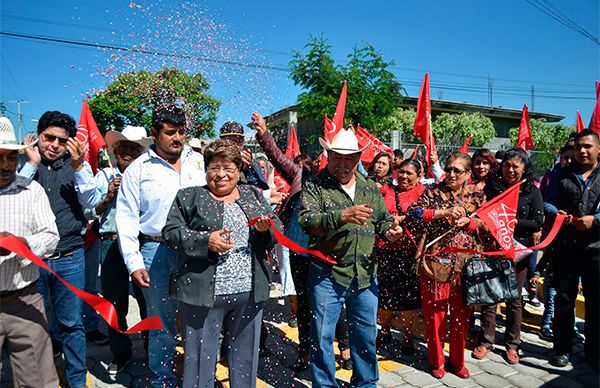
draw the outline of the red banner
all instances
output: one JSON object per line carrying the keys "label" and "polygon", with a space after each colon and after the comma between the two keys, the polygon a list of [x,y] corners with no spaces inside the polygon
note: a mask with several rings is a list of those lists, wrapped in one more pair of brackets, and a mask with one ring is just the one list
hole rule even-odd
{"label": "red banner", "polygon": [[285,154],[289,159],[293,159],[299,155],[301,154],[299,144],[297,137],[296,131],[294,126],[291,127],[291,128],[289,137]]}
{"label": "red banner", "polygon": [[433,136],[431,105],[430,90],[429,73],[426,73],[420,91],[417,104],[417,108],[414,127],[414,136],[421,138],[426,147],[426,153],[425,157],[429,172],[428,171],[428,176],[433,177],[431,169],[431,162],[430,155],[433,153],[437,153],[435,142]]}
{"label": "red banner", "polygon": [[30,261],[39,267],[51,273],[78,297],[93,308],[107,323],[111,328],[120,333],[127,334],[131,334],[147,330],[162,330],[162,324],[158,316],[149,317],[141,321],[128,330],[122,332],[119,328],[116,311],[112,303],[105,299],[97,295],[91,294],[76,287],[67,282],[59,276],[42,260],[37,256],[22,242],[16,236],[10,236],[6,237],[0,237],[0,247],[8,250]]}
{"label": "red banner", "polygon": [[106,144],[98,128],[87,103],[84,99],[79,122],[77,132],[75,137],[86,147],[85,159],[90,165],[95,176],[97,172],[98,166],[98,154],[99,150],[106,147]]}
{"label": "red banner", "polygon": [[[311,255],[316,257],[330,264],[336,265],[336,260],[318,251],[314,250],[310,250],[303,247],[288,238],[276,228],[272,219],[269,219],[274,236],[277,242],[291,250],[297,253]],[[249,227],[251,227],[258,221],[260,217],[255,217],[249,221]]]}
{"label": "red banner", "polygon": [[486,203],[476,212],[477,216],[484,222],[492,234],[498,242],[501,248],[509,258],[514,258],[515,249],[513,240],[514,232],[514,226],[516,222],[516,212],[518,205],[519,190],[520,186],[523,182],[519,182],[509,188],[497,197]]}
{"label": "red banner", "polygon": [[578,133],[584,130],[585,128],[585,126],[581,115],[579,111],[577,111],[576,126],[576,132]]}
{"label": "red banner", "polygon": [[526,151],[535,149],[531,133],[530,124],[527,106],[525,102],[522,112],[520,124],[520,128],[517,143],[517,147],[518,147]]}
{"label": "red banner", "polygon": [[[330,144],[333,138],[343,127],[344,116],[345,112],[345,108],[347,97],[347,81],[344,81],[343,87],[336,107],[336,111],[334,115],[333,120],[329,119],[327,115],[325,115],[324,120],[324,137],[323,139]],[[324,151],[321,155],[319,170],[320,171],[326,167],[328,159]]]}
{"label": "red banner", "polygon": [[468,154],[469,150],[469,146],[470,140],[471,140],[473,136],[469,136],[466,140],[462,146],[459,150],[459,152],[466,154]]}

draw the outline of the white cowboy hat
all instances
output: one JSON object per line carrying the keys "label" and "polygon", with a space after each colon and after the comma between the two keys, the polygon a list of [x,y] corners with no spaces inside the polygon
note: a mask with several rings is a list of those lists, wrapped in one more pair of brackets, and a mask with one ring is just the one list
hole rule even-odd
{"label": "white cowboy hat", "polygon": [[19,151],[35,143],[28,145],[22,145],[17,143],[13,125],[7,117],[0,117],[0,149]]}
{"label": "white cowboy hat", "polygon": [[108,131],[105,136],[105,141],[108,147],[112,152],[120,141],[128,141],[136,143],[143,147],[145,150],[149,145],[153,144],[153,138],[147,136],[146,128],[142,127],[137,127],[128,125],[120,132],[112,130]]}
{"label": "white cowboy hat", "polygon": [[342,128],[333,138],[330,144],[321,138],[319,136],[319,142],[324,150],[333,152],[341,154],[347,154],[362,153],[370,144],[370,140],[364,147],[359,149],[358,140],[354,132],[351,128]]}

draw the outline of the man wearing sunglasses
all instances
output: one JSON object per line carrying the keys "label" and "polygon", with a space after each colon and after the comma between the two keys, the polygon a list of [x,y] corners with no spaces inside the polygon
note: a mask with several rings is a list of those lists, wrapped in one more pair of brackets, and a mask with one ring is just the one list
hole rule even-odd
{"label": "man wearing sunglasses", "polygon": [[[28,160],[18,174],[35,180],[43,187],[50,201],[51,208],[56,218],[56,223],[60,237],[55,253],[46,259],[49,266],[60,276],[74,286],[83,289],[85,276],[84,243],[83,235],[87,222],[82,209],[95,207],[101,199],[101,194],[97,189],[91,168],[83,159],[85,152],[84,146],[74,138],[77,130],[75,120],[69,115],[56,111],[47,111],[39,119],[37,130],[38,136],[38,144],[25,149]],[[55,277],[44,271],[40,271],[39,289],[43,297],[50,327],[50,331],[55,355],[64,352],[66,377],[71,387],[84,387],[86,382],[86,338],[82,321],[82,300],[78,298]],[[35,137],[29,134],[25,139],[25,144],[31,144]]]}

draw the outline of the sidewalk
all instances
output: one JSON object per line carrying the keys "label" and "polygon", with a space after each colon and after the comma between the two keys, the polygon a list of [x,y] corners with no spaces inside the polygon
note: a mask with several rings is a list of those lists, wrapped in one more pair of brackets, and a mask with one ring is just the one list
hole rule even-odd
{"label": "sidewalk", "polygon": [[[552,343],[540,339],[536,333],[541,311],[527,304],[522,332],[521,363],[517,365],[508,365],[502,358],[502,340],[504,329],[503,323],[498,321],[498,344],[484,361],[474,360],[470,354],[475,344],[472,339],[467,346],[467,365],[472,377],[463,381],[449,372],[443,379],[438,380],[430,376],[426,350],[421,327],[416,330],[422,334],[418,340],[416,354],[408,357],[401,355],[399,341],[391,348],[381,353],[379,365],[380,379],[378,386],[383,387],[565,387],[571,388],[600,386],[600,377],[583,361],[583,345],[577,345],[571,359],[572,365],[562,369],[552,367],[548,362],[552,355]],[[295,376],[291,368],[296,357],[297,329],[288,327],[289,308],[281,299],[272,298],[265,308],[265,320],[269,333],[267,341],[268,354],[260,360],[258,387],[310,387],[310,374],[307,370]],[[135,334],[132,338],[134,346],[134,361],[126,370],[115,377],[107,375],[105,368],[112,358],[108,346],[99,346],[88,343],[87,358],[89,370],[88,387],[146,387],[149,371],[146,365],[142,338]],[[228,387],[227,370],[223,365],[217,365],[217,377],[223,386]],[[135,300],[131,297],[129,323],[139,322]],[[342,386],[347,386],[352,372],[339,369],[337,375]],[[12,386],[4,367],[0,387]],[[178,369],[182,368],[182,349],[178,347],[179,353],[176,362]],[[56,360],[60,370],[63,360]],[[393,334],[400,340],[400,333]],[[4,358],[1,365],[7,365]]]}

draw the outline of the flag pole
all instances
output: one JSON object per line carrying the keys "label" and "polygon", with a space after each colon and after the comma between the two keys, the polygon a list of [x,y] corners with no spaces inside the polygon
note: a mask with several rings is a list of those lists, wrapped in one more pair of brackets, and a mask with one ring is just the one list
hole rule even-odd
{"label": "flag pole", "polygon": [[100,148],[102,149],[104,157],[108,164],[111,170],[111,174],[115,177],[117,176],[116,171],[113,166],[109,155],[105,147]]}

